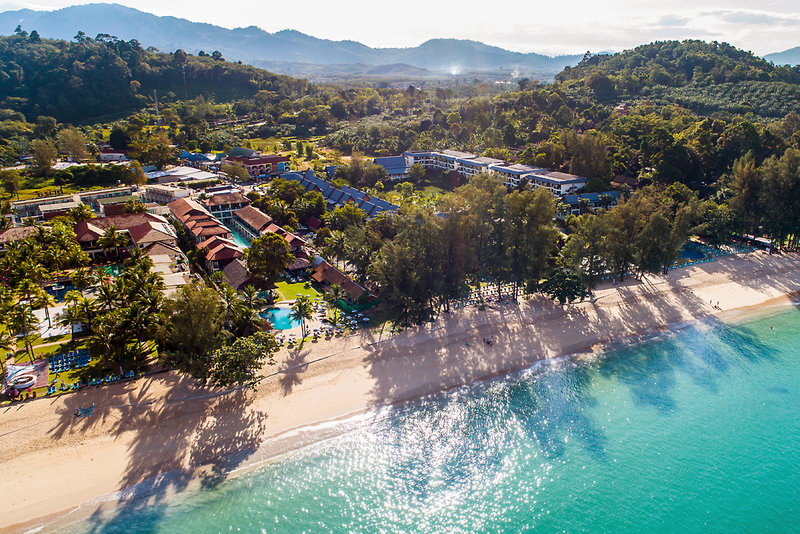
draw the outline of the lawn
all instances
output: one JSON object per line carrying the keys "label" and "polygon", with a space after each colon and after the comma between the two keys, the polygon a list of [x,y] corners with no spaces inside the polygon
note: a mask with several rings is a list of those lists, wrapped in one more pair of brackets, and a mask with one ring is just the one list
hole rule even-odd
{"label": "lawn", "polygon": [[281,296],[279,300],[296,300],[299,295],[309,295],[312,299],[316,298],[320,295],[310,282],[290,283],[283,281],[277,283],[277,290]]}
{"label": "lawn", "polygon": [[[79,340],[72,342],[68,340],[69,336],[66,336],[64,341],[58,345],[33,346],[34,357],[38,359],[39,358],[46,357],[55,354],[76,350],[80,348],[85,348],[87,344],[86,340]],[[29,361],[29,354],[23,349],[15,354],[15,363],[24,363]]]}

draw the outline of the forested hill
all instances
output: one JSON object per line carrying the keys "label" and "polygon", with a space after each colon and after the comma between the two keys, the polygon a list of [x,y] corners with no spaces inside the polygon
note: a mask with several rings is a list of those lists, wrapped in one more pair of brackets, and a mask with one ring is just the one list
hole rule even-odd
{"label": "forested hill", "polygon": [[628,99],[648,99],[657,104],[678,104],[701,114],[746,114],[750,112],[761,117],[782,117],[791,112],[800,112],[800,68],[777,65],[726,43],[689,40],[655,42],[616,54],[587,56],[577,66],[565,68],[556,78],[565,89],[572,89],[574,94],[598,99],[607,103]]}
{"label": "forested hill", "polygon": [[37,31],[21,32],[0,39],[0,107],[23,112],[31,121],[40,115],[50,115],[62,122],[87,122],[97,118],[130,113],[152,101],[154,88],[160,96],[195,97],[199,95],[220,102],[251,97],[260,91],[267,91],[271,100],[293,99],[314,89],[306,81],[275,74],[253,67],[226,61],[219,54],[194,56],[179,51],[169,54],[146,50],[135,40],[123,41],[109,35],[98,35],[96,39],[82,36],[72,42],[39,38]]}

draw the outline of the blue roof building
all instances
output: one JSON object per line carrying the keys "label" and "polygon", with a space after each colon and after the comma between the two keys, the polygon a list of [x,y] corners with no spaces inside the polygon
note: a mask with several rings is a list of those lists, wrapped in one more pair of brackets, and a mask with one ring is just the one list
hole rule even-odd
{"label": "blue roof building", "polygon": [[388,173],[390,180],[395,181],[403,180],[408,178],[408,174],[407,170],[406,161],[403,156],[392,156],[388,157],[378,157],[374,159],[374,163],[384,168]]}
{"label": "blue roof building", "polygon": [[330,209],[342,206],[349,203],[365,211],[368,219],[384,211],[396,211],[399,207],[382,199],[372,196],[365,192],[346,185],[341,188],[335,187],[328,181],[318,177],[311,170],[304,173],[294,172],[281,174],[281,178],[298,181],[306,191],[317,191],[321,193]]}

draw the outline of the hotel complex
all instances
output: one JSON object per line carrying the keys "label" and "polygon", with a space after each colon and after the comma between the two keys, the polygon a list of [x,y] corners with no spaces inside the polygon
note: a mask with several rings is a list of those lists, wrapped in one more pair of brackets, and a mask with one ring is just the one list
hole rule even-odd
{"label": "hotel complex", "polygon": [[457,172],[465,177],[469,178],[482,172],[494,173],[502,177],[504,184],[510,188],[515,188],[525,181],[533,188],[545,188],[549,190],[556,196],[562,196],[576,192],[585,186],[587,179],[575,175],[519,164],[510,164],[498,159],[477,156],[473,154],[450,150],[443,151],[413,152],[404,152],[403,156],[408,167],[416,163],[425,167]]}

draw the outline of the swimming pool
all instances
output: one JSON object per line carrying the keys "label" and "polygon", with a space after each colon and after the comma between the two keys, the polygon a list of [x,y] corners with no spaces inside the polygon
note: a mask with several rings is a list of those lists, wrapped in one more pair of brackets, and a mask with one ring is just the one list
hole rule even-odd
{"label": "swimming pool", "polygon": [[72,291],[76,289],[72,282],[68,281],[68,282],[57,283],[49,286],[45,286],[45,291],[51,295],[59,303],[63,302],[65,296],[67,292]]}
{"label": "swimming pool", "polygon": [[268,309],[261,313],[261,316],[269,321],[276,330],[285,330],[300,326],[300,323],[290,317],[291,309],[288,307],[274,307]]}
{"label": "swimming pool", "polygon": [[106,276],[110,276],[116,278],[121,274],[123,265],[119,263],[116,263],[111,265],[104,267],[104,272]]}

